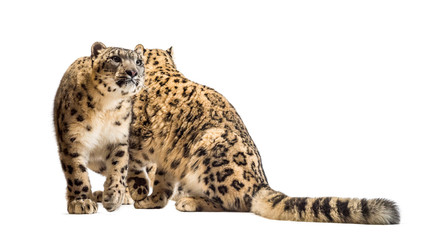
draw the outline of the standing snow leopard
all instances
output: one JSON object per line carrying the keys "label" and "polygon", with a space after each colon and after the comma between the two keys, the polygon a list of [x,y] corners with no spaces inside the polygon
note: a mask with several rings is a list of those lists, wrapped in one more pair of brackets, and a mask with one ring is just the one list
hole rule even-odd
{"label": "standing snow leopard", "polygon": [[[232,105],[221,94],[210,88],[190,81],[177,70],[172,58],[172,49],[165,51],[157,49],[144,49],[144,58],[146,73],[145,84],[146,88],[134,97],[133,114],[129,140],[130,156],[128,179],[128,186],[131,196],[135,202],[135,208],[163,208],[171,197],[176,201],[176,208],[181,211],[234,211],[251,212],[272,219],[300,221],[375,224],[395,224],[399,222],[399,215],[397,207],[394,202],[383,199],[356,199],[329,197],[317,198],[290,197],[269,187],[263,170],[259,153],[244,124]],[[148,177],[154,179],[152,195],[148,196]]]}
{"label": "standing snow leopard", "polygon": [[[61,165],[67,181],[67,211],[72,214],[88,214],[97,212],[97,201],[101,201],[108,211],[114,211],[123,203],[130,203],[126,188],[126,176],[128,168],[128,144],[129,128],[131,120],[131,97],[143,87],[144,77],[144,67],[142,61],[143,45],[137,45],[134,51],[115,47],[107,47],[99,42],[92,44],[91,57],[83,57],[76,60],[67,70],[62,79],[56,94],[54,108],[54,122]],[[87,171],[87,167],[94,171],[106,176],[103,193],[99,191],[94,194],[91,191],[91,187]]]}

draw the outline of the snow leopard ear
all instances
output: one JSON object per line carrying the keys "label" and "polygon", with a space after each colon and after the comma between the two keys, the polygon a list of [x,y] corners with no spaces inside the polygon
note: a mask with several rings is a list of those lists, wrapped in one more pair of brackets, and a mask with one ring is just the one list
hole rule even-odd
{"label": "snow leopard ear", "polygon": [[103,43],[99,42],[96,42],[92,45],[91,50],[91,55],[92,59],[93,59],[97,58],[99,54],[100,54],[103,49],[106,49],[106,47]]}
{"label": "snow leopard ear", "polygon": [[143,45],[139,44],[137,45],[136,45],[135,49],[133,50],[139,54],[143,55],[145,53],[145,49]]}
{"label": "snow leopard ear", "polygon": [[170,48],[165,51],[168,53],[172,58],[173,56],[173,47],[171,46]]}

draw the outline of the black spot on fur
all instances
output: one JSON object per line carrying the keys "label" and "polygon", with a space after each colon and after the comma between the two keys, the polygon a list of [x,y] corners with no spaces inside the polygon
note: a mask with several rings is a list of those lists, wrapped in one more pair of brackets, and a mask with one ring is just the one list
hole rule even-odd
{"label": "black spot on fur", "polygon": [[81,122],[85,120],[84,119],[81,115],[78,115],[77,120],[77,121]]}
{"label": "black spot on fur", "polygon": [[115,156],[118,157],[123,157],[125,153],[125,151],[121,150],[117,152],[116,152]]}
{"label": "black spot on fur", "polygon": [[182,137],[186,129],[181,127],[174,130],[175,135],[178,139]]}
{"label": "black spot on fur", "polygon": [[61,164],[63,172],[66,172],[67,169],[65,164],[62,162],[61,163]]}
{"label": "black spot on fur", "polygon": [[219,167],[225,165],[229,163],[229,161],[225,159],[220,159],[222,160],[215,160],[212,162],[212,166],[215,167]]}
{"label": "black spot on fur", "polygon": [[223,195],[224,195],[228,192],[228,188],[226,186],[222,185],[223,186],[220,186],[217,188],[219,192]]}
{"label": "black spot on fur", "polygon": [[250,209],[252,205],[252,198],[249,196],[251,195],[245,194],[243,198],[247,208]]}
{"label": "black spot on fur", "polygon": [[217,198],[216,196],[211,199],[216,203],[221,204],[219,205],[223,205],[223,201],[218,197]]}
{"label": "black spot on fur", "polygon": [[267,186],[267,184],[258,184],[260,185],[253,184],[253,189],[252,194],[253,198],[259,190],[260,191],[262,188]]}
{"label": "black spot on fur", "polygon": [[182,179],[186,176],[187,172],[187,169],[184,169],[180,176],[180,179]]}
{"label": "black spot on fur", "polygon": [[325,216],[328,220],[328,221],[333,222],[333,219],[330,213],[331,213],[331,208],[330,204],[331,198],[325,198],[323,201],[320,209],[321,211]]}
{"label": "black spot on fur", "polygon": [[208,123],[203,124],[201,128],[202,131],[212,128],[214,125],[212,123],[206,122]]}
{"label": "black spot on fur", "polygon": [[132,181],[134,181],[134,185],[132,186],[135,190],[136,189],[141,186],[147,187],[145,186],[147,186],[147,182],[145,178],[136,177],[132,177],[127,180],[128,183]]}
{"label": "black spot on fur", "polygon": [[233,155],[233,160],[238,166],[247,165],[246,156],[243,152],[238,152],[238,153]]}
{"label": "black spot on fur", "polygon": [[298,210],[301,219],[302,219],[302,215],[305,214],[306,206],[307,202],[307,198],[296,198],[296,203],[295,203],[297,207],[297,212]]}
{"label": "black spot on fur", "polygon": [[214,159],[215,158],[221,158],[226,156],[226,152],[228,151],[228,147],[227,149],[223,144],[217,144],[211,149],[212,151]]}
{"label": "black spot on fur", "polygon": [[177,106],[179,102],[179,100],[177,99],[173,99],[170,103],[169,101],[169,105],[174,107],[178,107]]}
{"label": "black spot on fur", "polygon": [[272,202],[272,206],[273,208],[278,205],[281,201],[287,197],[287,196],[283,194],[278,194],[280,195],[277,195],[274,197],[270,199],[269,198],[269,202]]}
{"label": "black spot on fur", "polygon": [[201,147],[195,152],[195,155],[199,157],[207,155],[207,150],[206,152],[205,148]]}
{"label": "black spot on fur", "polygon": [[188,158],[190,153],[190,147],[188,143],[187,143],[183,145],[183,156],[184,158]]}
{"label": "black spot on fur", "polygon": [[237,196],[235,199],[235,201],[234,205],[236,210],[239,210],[240,208],[240,200]]}
{"label": "black spot on fur", "polygon": [[368,205],[368,201],[365,199],[361,199],[361,208],[363,217],[366,219],[369,217],[370,213]]}
{"label": "black spot on fur", "polygon": [[105,168],[107,167],[103,166],[101,168],[100,166],[99,172],[102,173],[107,169]]}
{"label": "black spot on fur", "polygon": [[177,160],[172,161],[171,166],[170,164],[171,169],[176,169],[179,165],[181,161],[180,159],[175,159]]}
{"label": "black spot on fur", "polygon": [[287,199],[284,204],[285,204],[284,209],[284,211],[293,211],[295,206],[294,203],[294,202],[293,198],[289,198],[291,199]]}
{"label": "black spot on fur", "polygon": [[196,171],[198,169],[199,165],[199,160],[196,160],[191,166],[191,168],[194,170],[192,171]]}
{"label": "black spot on fur", "polygon": [[86,172],[86,169],[82,164],[78,164],[80,165],[78,166],[82,172]]}
{"label": "black spot on fur", "polygon": [[81,84],[81,86],[86,92],[87,90],[87,88],[85,84]]}
{"label": "black spot on fur", "polygon": [[208,166],[210,162],[211,159],[210,158],[206,158],[203,160],[203,164],[206,166]]}
{"label": "black spot on fur", "polygon": [[83,183],[81,180],[77,179],[75,179],[74,182],[75,185],[78,186],[82,185]]}
{"label": "black spot on fur", "polygon": [[[94,104],[93,104],[89,101],[88,100],[87,105],[88,107],[92,109],[96,108],[95,107]],[[102,95],[103,95],[103,94],[102,93]]]}
{"label": "black spot on fur", "polygon": [[172,190],[168,189],[166,189],[165,192],[167,198],[170,198],[172,196],[173,192]]}
{"label": "black spot on fur", "polygon": [[348,201],[345,201],[337,200],[336,204],[338,212],[338,213],[343,220],[346,221],[350,216],[350,211],[348,207]]}
{"label": "black spot on fur", "polygon": [[230,168],[227,168],[223,170],[224,171],[218,172],[216,174],[218,183],[219,182],[223,182],[226,178],[234,173],[234,170]]}
{"label": "black spot on fur", "polygon": [[245,185],[237,180],[233,180],[232,184],[230,185],[233,187],[238,191],[243,187],[245,187],[243,186]]}
{"label": "black spot on fur", "polygon": [[313,203],[311,208],[313,211],[315,217],[318,218],[318,216],[320,209],[320,199],[316,199]]}

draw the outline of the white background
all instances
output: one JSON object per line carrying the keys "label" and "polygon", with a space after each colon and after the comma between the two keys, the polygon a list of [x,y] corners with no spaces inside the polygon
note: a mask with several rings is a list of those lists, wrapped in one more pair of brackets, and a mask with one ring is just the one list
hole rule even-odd
{"label": "white background", "polygon": [[[1,43],[0,128],[1,239],[119,239],[167,239],[172,237],[198,239],[254,239],[258,238],[307,239],[429,239],[430,191],[430,170],[431,118],[430,106],[431,100],[431,9],[428,1],[367,1],[200,1],[105,1],[87,1],[1,1],[0,8]],[[149,48],[167,48],[173,45],[177,67],[191,80],[213,87],[227,97],[241,115],[263,158],[264,168],[271,186],[291,196],[383,197],[395,200],[401,208],[401,224],[393,226],[372,226],[286,222],[268,220],[249,213],[179,213],[171,203],[162,210],[136,210],[131,206],[124,206],[118,211],[109,213],[99,205],[99,213],[88,216],[67,215],[65,196],[66,185],[58,159],[52,120],[53,99],[62,74],[77,57],[90,55],[90,45],[96,41],[103,41],[106,45],[133,48],[138,42]],[[103,178],[91,174],[93,188],[102,189]]]}

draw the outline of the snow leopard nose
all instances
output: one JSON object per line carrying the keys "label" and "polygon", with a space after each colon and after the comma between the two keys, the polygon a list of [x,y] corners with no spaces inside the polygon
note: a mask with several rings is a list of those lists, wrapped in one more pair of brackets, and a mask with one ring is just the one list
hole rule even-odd
{"label": "snow leopard nose", "polygon": [[137,75],[137,72],[132,70],[126,70],[127,75],[128,75],[133,78],[134,77]]}

